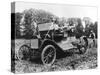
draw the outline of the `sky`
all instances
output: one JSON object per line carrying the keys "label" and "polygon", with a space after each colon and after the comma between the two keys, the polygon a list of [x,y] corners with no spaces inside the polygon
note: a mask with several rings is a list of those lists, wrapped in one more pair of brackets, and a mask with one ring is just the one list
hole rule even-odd
{"label": "sky", "polygon": [[26,9],[30,9],[31,8],[36,9],[40,9],[50,12],[55,15],[59,17],[64,17],[68,18],[73,17],[78,17],[82,19],[84,17],[90,17],[93,22],[97,21],[97,8],[92,6],[82,6],[74,5],[60,4],[52,4],[40,3],[26,2],[16,2],[15,5],[15,12],[22,12]]}

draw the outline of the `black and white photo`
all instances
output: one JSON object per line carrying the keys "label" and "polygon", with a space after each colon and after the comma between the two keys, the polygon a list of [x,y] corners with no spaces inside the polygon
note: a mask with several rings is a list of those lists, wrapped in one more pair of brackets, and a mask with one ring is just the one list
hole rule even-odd
{"label": "black and white photo", "polygon": [[11,5],[11,52],[11,71],[15,73],[25,73],[44,72],[58,71],[77,70],[81,70],[94,69],[98,67],[97,56],[98,42],[97,44],[98,39],[97,28],[98,30],[97,11],[97,7],[91,6],[72,5],[62,4],[37,3],[27,2],[12,2]]}

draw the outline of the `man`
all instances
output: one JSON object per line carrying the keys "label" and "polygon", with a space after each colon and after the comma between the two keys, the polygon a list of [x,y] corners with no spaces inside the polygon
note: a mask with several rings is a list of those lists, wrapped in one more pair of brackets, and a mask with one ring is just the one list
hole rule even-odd
{"label": "man", "polygon": [[34,21],[33,21],[31,25],[32,27],[33,32],[34,30],[33,35],[34,36],[35,36],[39,38],[40,38],[40,36],[37,23]]}
{"label": "man", "polygon": [[95,45],[95,34],[91,29],[90,36],[89,36],[93,41],[93,48]]}

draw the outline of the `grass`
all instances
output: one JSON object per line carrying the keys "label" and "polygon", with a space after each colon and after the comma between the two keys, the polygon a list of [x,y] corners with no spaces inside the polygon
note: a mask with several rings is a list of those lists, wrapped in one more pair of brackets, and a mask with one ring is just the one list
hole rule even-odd
{"label": "grass", "polygon": [[[75,54],[64,57],[65,58],[56,59],[55,63],[51,66],[47,67],[49,66],[42,65],[44,64],[34,62],[35,60],[33,62],[29,62],[25,61],[24,62],[16,60],[15,61],[15,72],[18,73],[25,73],[38,72],[42,72],[55,71],[59,71],[74,70],[78,70],[82,69],[80,70],[87,69],[93,69],[97,67],[97,48],[93,47],[94,48],[88,48],[87,52],[84,54],[83,55]],[[19,47],[25,43],[27,43],[23,40],[19,40],[21,39],[17,40],[16,39],[16,43],[15,50],[18,51]],[[28,40],[27,42],[29,42]]]}

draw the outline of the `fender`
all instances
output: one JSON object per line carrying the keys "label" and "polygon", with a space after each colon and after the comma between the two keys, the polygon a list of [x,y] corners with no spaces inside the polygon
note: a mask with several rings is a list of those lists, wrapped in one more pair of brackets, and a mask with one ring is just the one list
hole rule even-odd
{"label": "fender", "polygon": [[52,45],[56,48],[57,56],[64,55],[65,53],[61,47],[59,47],[55,41],[48,39],[44,39],[46,40],[42,40],[44,41],[42,42],[40,47],[39,50],[41,53],[43,49],[43,48],[48,45]]}

